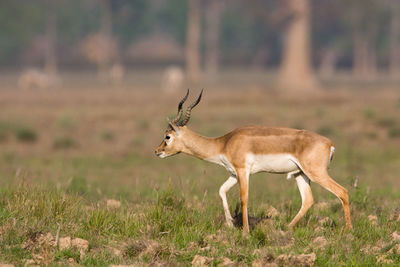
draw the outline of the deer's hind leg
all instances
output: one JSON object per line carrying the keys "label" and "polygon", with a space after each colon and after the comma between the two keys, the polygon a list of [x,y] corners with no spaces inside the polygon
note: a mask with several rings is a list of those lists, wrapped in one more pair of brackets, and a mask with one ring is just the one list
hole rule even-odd
{"label": "deer's hind leg", "polygon": [[333,153],[334,149],[332,145],[322,144],[324,145],[318,145],[316,146],[304,156],[300,162],[299,168],[303,171],[310,180],[317,183],[338,197],[341,201],[343,207],[346,225],[347,228],[352,228],[350,213],[349,199],[347,190],[332,179],[329,175],[327,169]]}
{"label": "deer's hind leg", "polygon": [[317,183],[332,193],[340,199],[343,207],[346,225],[347,228],[352,228],[350,213],[350,209],[348,193],[347,189],[346,189],[333,180],[329,175],[326,168],[322,167],[307,168],[306,166],[303,166],[304,170],[303,170],[310,179],[312,181]]}
{"label": "deer's hind leg", "polygon": [[230,213],[228,204],[226,196],[227,191],[234,186],[237,182],[237,178],[234,176],[230,176],[219,189],[219,194],[222,200],[227,225],[231,227],[233,227],[233,219]]}
{"label": "deer's hind leg", "polygon": [[301,172],[295,176],[296,181],[299,189],[302,200],[302,205],[298,213],[297,214],[290,223],[288,227],[294,227],[298,222],[306,213],[313,204],[314,202],[312,193],[310,185],[310,180],[305,174]]}

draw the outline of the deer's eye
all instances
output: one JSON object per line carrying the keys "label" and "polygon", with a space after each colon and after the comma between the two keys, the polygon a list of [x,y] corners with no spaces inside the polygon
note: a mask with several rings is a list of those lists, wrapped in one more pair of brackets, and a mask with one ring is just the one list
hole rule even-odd
{"label": "deer's eye", "polygon": [[165,141],[166,145],[169,145],[172,141],[173,140],[172,136],[168,135],[165,137]]}

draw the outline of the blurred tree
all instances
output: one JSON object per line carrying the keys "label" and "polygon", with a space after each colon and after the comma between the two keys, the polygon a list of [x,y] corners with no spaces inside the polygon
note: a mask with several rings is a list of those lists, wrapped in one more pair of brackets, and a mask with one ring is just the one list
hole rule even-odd
{"label": "blurred tree", "polygon": [[99,0],[102,12],[101,21],[101,30],[102,34],[111,38],[112,34],[112,9],[111,0]]}
{"label": "blurred tree", "polygon": [[342,8],[342,19],[343,21],[351,31],[353,43],[353,72],[355,76],[361,79],[373,79],[377,73],[377,46],[376,48],[377,37],[381,27],[385,12],[385,5],[383,1],[367,0],[358,0],[346,1],[344,0],[340,3],[347,8]]}
{"label": "blurred tree", "polygon": [[[266,25],[271,25],[278,33],[283,31],[284,35],[282,49],[282,55],[279,68],[277,84],[282,90],[299,91],[312,91],[317,88],[317,83],[312,66],[311,56],[310,39],[311,34],[310,29],[310,5],[309,0],[287,0],[283,1],[277,0],[271,1],[251,0],[249,6],[251,12],[262,19]],[[260,50],[264,53],[258,54],[264,57],[269,52]],[[267,26],[264,30],[272,31]]]}
{"label": "blurred tree", "polygon": [[45,58],[45,62],[44,69],[47,74],[51,75],[55,75],[58,73],[57,60],[57,53],[56,49],[57,37],[57,15],[55,2],[52,0],[45,0],[46,19],[45,32],[46,43],[47,43],[44,56]]}
{"label": "blurred tree", "polygon": [[290,17],[287,22],[283,51],[283,55],[279,71],[278,86],[284,90],[305,91],[315,90],[317,86],[317,81],[313,70],[311,61],[310,28],[310,17],[311,15],[310,0],[286,0],[286,8],[290,13]]}
{"label": "blurred tree", "polygon": [[98,33],[94,33],[89,35],[83,40],[82,45],[82,51],[85,57],[91,62],[97,64],[98,78],[102,80],[105,80],[110,69],[110,65],[112,61],[118,58],[118,46],[116,41],[112,35],[112,9],[111,0],[99,0],[99,4],[101,8],[101,15],[100,28]]}
{"label": "blurred tree", "polygon": [[100,79],[106,79],[107,74],[111,67],[110,68],[111,61],[118,57],[118,46],[117,41],[113,38],[112,29],[112,0],[99,0],[101,8],[102,13],[101,20],[101,24],[100,33],[104,36],[101,40],[104,45],[103,50],[104,48],[104,53],[109,55],[101,58],[104,60],[99,61],[98,75]]}
{"label": "blurred tree", "polygon": [[101,33],[94,33],[96,34],[91,34],[84,39],[81,44],[81,49],[83,54],[89,62],[93,63],[97,65],[98,77],[99,79],[103,80],[106,78],[106,74],[109,69],[109,63],[117,57],[118,49],[116,44],[114,40],[105,35]]}
{"label": "blurred tree", "polygon": [[[312,31],[313,29],[313,59],[318,65],[318,70],[320,75],[325,78],[331,78],[336,72],[341,60],[351,57],[351,43],[348,39],[346,30],[340,19],[342,6],[337,3],[339,2],[328,0],[313,1]],[[349,64],[346,61],[345,64]]]}
{"label": "blurred tree", "polygon": [[150,1],[144,0],[111,0],[112,22],[112,34],[118,39],[119,43],[122,48],[130,45],[134,41],[141,37],[141,36],[149,34],[153,30],[154,18],[150,16]]}
{"label": "blurred tree", "polygon": [[0,60],[3,65],[15,65],[18,61],[19,55],[22,49],[30,43],[32,38],[39,32],[43,24],[42,7],[30,1],[15,0],[17,1],[0,1]]}
{"label": "blurred tree", "polygon": [[[124,51],[147,36],[160,33],[177,43],[177,47],[184,47],[194,35],[189,33],[189,5],[191,1],[183,0],[108,0],[108,8],[106,0],[36,0],[5,0],[0,2],[0,66],[37,65],[45,63],[43,58],[51,58],[51,49],[46,50],[50,34],[54,32],[54,52],[57,63],[64,68],[85,66],[85,58],[79,55],[77,43],[92,33],[111,32],[114,40]],[[387,67],[393,74],[400,64],[398,59],[399,47],[398,10],[399,0],[341,0],[337,1],[325,0],[305,0],[312,1],[312,55],[302,52],[290,53],[308,58],[313,57],[314,63],[319,63],[326,73],[331,73],[335,67],[341,68],[354,66],[354,73],[366,77],[373,77],[369,73],[382,66]],[[204,60],[206,72],[223,64],[242,67],[251,64],[261,68],[283,66],[289,51],[290,44],[302,47],[299,42],[284,42],[294,36],[290,22],[298,21],[301,16],[290,8],[290,0],[250,0],[246,1],[232,0],[215,17],[213,8],[219,1],[193,0],[208,9],[204,15],[205,23],[204,47],[197,43],[197,69],[200,70],[200,49],[204,48]],[[150,65],[178,63],[183,63],[180,59],[161,63],[151,61]],[[144,64],[131,58],[124,57],[127,64]],[[286,28],[286,39],[279,38]],[[55,6],[51,13],[48,3]],[[212,23],[217,23],[220,27],[212,27]],[[201,25],[198,17],[199,34]],[[49,23],[54,20],[58,23]]]}
{"label": "blurred tree", "polygon": [[390,0],[391,19],[390,28],[390,73],[393,77],[397,77],[400,73],[400,0]]}
{"label": "blurred tree", "polygon": [[[261,15],[256,14],[252,10],[253,4],[247,2],[244,6],[242,1],[236,0],[230,0],[224,7],[223,13],[221,13],[219,45],[220,45],[220,49],[219,60],[221,64],[236,65],[241,65],[249,64],[254,57],[255,53],[259,48],[261,46],[268,46],[271,44],[264,42],[263,35],[270,32],[269,24],[265,23],[264,20],[260,19]],[[238,16],[242,16],[242,19],[238,20]]]}
{"label": "blurred tree", "polygon": [[188,7],[188,0],[167,0],[169,1],[164,0],[164,5],[160,8],[159,12],[156,16],[155,20],[162,30],[167,33],[172,35],[180,44],[184,45],[186,36],[187,29],[187,25],[188,17],[187,19]]}
{"label": "blurred tree", "polygon": [[216,0],[208,0],[206,3],[206,9],[207,11],[205,15],[206,19],[205,38],[205,71],[208,79],[214,81],[216,77],[218,71],[219,65],[219,45],[220,27],[220,23],[222,8],[223,0],[214,1]]}
{"label": "blurred tree", "polygon": [[185,58],[186,62],[186,71],[187,79],[191,82],[196,83],[200,81],[201,72],[200,61],[200,52],[199,48],[200,34],[201,29],[200,28],[201,24],[200,17],[201,9],[200,4],[200,0],[188,0],[189,2],[188,8],[186,44]]}

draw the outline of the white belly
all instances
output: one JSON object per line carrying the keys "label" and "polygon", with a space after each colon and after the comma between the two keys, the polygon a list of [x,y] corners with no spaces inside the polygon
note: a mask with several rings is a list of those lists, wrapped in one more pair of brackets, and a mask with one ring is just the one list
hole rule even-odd
{"label": "white belly", "polygon": [[221,154],[208,158],[204,159],[207,161],[218,164],[225,167],[227,170],[227,171],[231,173],[231,174],[236,176],[236,171],[231,163],[226,157],[225,155]]}
{"label": "white belly", "polygon": [[299,170],[298,166],[296,164],[297,160],[293,156],[289,154],[274,154],[264,155],[246,154],[246,168],[249,172],[251,174],[259,172],[283,173],[287,173]]}

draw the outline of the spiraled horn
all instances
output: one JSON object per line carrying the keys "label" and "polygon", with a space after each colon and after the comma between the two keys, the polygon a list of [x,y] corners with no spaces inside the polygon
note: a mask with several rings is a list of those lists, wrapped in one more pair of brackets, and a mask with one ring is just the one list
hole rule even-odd
{"label": "spiraled horn", "polygon": [[190,119],[191,114],[191,110],[200,102],[202,96],[203,90],[204,89],[202,89],[200,94],[197,100],[188,107],[187,108],[186,110],[185,117],[182,121],[177,124],[179,126],[185,126]]}
{"label": "spiraled horn", "polygon": [[187,93],[186,94],[179,103],[178,106],[178,111],[177,115],[171,122],[171,123],[176,124],[180,119],[182,115],[183,111],[182,107],[184,103],[187,99],[189,94],[189,89],[187,89]]}

